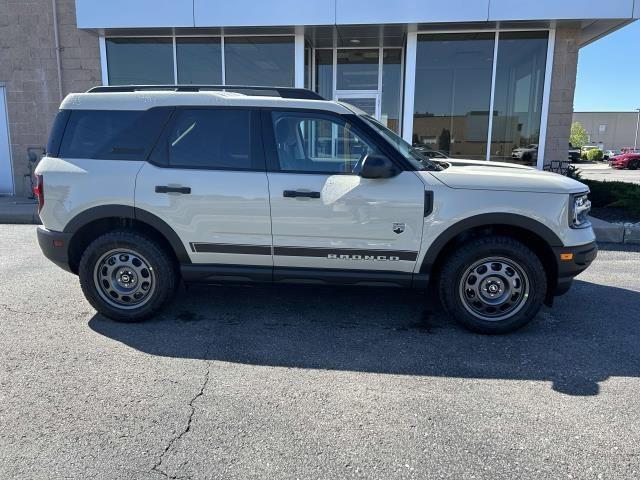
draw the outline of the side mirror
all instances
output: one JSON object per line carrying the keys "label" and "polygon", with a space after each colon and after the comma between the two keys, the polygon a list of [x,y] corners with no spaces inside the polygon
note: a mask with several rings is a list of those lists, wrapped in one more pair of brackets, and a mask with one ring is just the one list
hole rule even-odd
{"label": "side mirror", "polygon": [[368,155],[362,162],[360,173],[360,177],[370,179],[389,178],[394,176],[398,173],[393,163],[387,157],[379,155]]}

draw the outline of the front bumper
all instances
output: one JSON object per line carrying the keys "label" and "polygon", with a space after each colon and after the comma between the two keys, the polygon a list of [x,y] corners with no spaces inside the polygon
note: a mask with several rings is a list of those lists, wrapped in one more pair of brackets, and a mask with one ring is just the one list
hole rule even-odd
{"label": "front bumper", "polygon": [[68,252],[72,234],[53,231],[47,229],[42,226],[37,226],[37,234],[38,242],[42,251],[47,258],[60,267],[67,271],[71,271]]}
{"label": "front bumper", "polygon": [[578,246],[568,247],[554,247],[553,249],[557,267],[557,281],[554,295],[559,296],[567,292],[571,287],[574,277],[586,270],[597,256],[598,248],[595,241],[590,243]]}

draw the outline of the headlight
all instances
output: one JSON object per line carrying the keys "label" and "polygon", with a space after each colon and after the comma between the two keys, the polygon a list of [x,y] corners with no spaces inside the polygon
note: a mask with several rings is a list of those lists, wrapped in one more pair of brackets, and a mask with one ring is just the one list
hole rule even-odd
{"label": "headlight", "polygon": [[585,228],[590,226],[587,216],[591,208],[591,203],[588,197],[588,192],[584,193],[572,194],[570,198],[569,221],[570,228]]}

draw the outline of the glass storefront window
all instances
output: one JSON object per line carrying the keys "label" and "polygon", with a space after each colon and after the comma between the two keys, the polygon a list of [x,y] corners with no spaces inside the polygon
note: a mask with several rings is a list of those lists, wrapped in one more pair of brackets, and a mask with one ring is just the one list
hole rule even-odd
{"label": "glass storefront window", "polygon": [[307,43],[305,43],[304,56],[304,88],[308,89],[312,89],[311,82],[311,72],[312,68],[311,61],[312,50],[311,46]]}
{"label": "glass storefront window", "polygon": [[379,49],[337,49],[337,55],[336,90],[378,90],[379,57]]}
{"label": "glass storefront window", "polygon": [[423,147],[442,151],[453,157],[486,160],[494,44],[496,39],[494,33],[461,33],[459,34],[431,34],[418,36],[416,67],[413,131],[412,142]]}
{"label": "glass storefront window", "polygon": [[273,36],[265,37],[225,37],[225,83],[229,85],[252,85],[271,86],[294,87],[294,40],[292,36],[282,37]]}
{"label": "glass storefront window", "polygon": [[516,162],[534,166],[537,160],[540,131],[548,36],[548,32],[506,32],[499,34],[494,101],[491,152],[490,160]]}
{"label": "glass storefront window", "polygon": [[174,84],[173,55],[173,40],[169,38],[107,38],[106,43],[106,50],[109,84],[114,85]]}
{"label": "glass storefront window", "polygon": [[316,92],[326,99],[331,101],[333,98],[333,50],[329,49],[319,49],[315,51],[315,74]]}
{"label": "glass storefront window", "polygon": [[383,53],[381,111],[380,121],[386,126],[396,133],[400,133],[400,109],[401,111],[400,97],[402,86],[402,49],[384,49]]}
{"label": "glass storefront window", "polygon": [[222,84],[222,75],[221,42],[219,38],[206,37],[200,38],[194,38],[186,37],[176,39],[176,55],[178,83],[183,84]]}

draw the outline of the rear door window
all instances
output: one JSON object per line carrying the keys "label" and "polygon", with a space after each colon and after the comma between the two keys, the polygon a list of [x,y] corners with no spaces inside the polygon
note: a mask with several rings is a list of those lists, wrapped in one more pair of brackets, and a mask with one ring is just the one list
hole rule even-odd
{"label": "rear door window", "polygon": [[152,161],[176,168],[188,168],[234,170],[265,170],[264,163],[255,141],[257,114],[248,109],[210,108],[182,108],[177,110],[171,123],[152,156]]}
{"label": "rear door window", "polygon": [[59,155],[63,158],[75,158],[129,160],[146,160],[171,112],[172,108],[154,108],[146,111],[96,110],[75,110],[71,112],[60,147]]}

